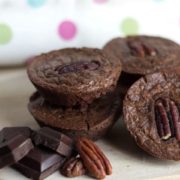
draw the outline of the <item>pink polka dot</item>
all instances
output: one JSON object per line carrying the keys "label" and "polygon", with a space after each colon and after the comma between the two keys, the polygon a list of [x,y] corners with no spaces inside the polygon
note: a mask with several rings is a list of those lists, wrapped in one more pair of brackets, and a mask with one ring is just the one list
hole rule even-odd
{"label": "pink polka dot", "polygon": [[104,3],[108,1],[109,0],[94,0],[95,3]]}
{"label": "pink polka dot", "polygon": [[65,40],[69,40],[75,37],[76,33],[77,33],[77,29],[75,24],[71,21],[67,20],[68,21],[64,21],[60,24],[58,28],[58,32],[59,36]]}

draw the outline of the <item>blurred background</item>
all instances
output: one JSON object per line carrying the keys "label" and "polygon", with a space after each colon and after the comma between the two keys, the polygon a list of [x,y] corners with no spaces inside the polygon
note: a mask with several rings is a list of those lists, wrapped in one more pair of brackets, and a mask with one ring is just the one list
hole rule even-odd
{"label": "blurred background", "polygon": [[0,66],[17,65],[23,64],[34,56],[43,52],[47,52],[51,50],[74,46],[77,47],[87,46],[100,48],[113,37],[130,35],[143,34],[162,36],[173,40],[180,43],[180,0],[0,0]]}

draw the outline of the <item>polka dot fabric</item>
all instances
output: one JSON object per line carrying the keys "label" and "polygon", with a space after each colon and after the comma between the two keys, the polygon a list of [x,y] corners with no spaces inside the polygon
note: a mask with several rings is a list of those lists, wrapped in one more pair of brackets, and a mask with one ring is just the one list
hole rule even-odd
{"label": "polka dot fabric", "polygon": [[28,4],[32,7],[36,7],[34,8],[39,7],[40,7],[44,5],[45,4],[47,0],[27,0]]}
{"label": "polka dot fabric", "polygon": [[12,38],[12,32],[11,27],[7,24],[2,24],[4,23],[0,24],[0,45],[6,44],[10,42]]}
{"label": "polka dot fabric", "polygon": [[108,2],[108,0],[94,0],[95,3],[101,3],[99,4],[104,3]]}
{"label": "polka dot fabric", "polygon": [[73,39],[76,35],[77,31],[77,28],[74,22],[69,20],[64,20],[66,21],[62,21],[58,27],[58,33],[60,37],[61,38],[65,40],[69,40]]}
{"label": "polka dot fabric", "polygon": [[121,30],[123,34],[128,36],[129,35],[137,35],[139,31],[139,25],[136,19],[135,19],[131,17],[128,17],[124,19],[123,20],[121,23],[121,27],[120,31]]}
{"label": "polka dot fabric", "polygon": [[[0,65],[24,63],[25,60],[35,55],[57,49],[67,47],[77,47],[88,46],[101,48],[106,42],[114,37],[120,36],[124,36],[141,34],[158,35],[166,37],[176,41],[180,43],[180,13],[179,9],[180,5],[180,1],[176,0],[172,1],[168,0],[133,0],[135,1],[127,0],[18,0],[15,4],[14,0],[0,0],[0,13],[4,14],[0,18]],[[7,11],[8,7],[12,11]]]}

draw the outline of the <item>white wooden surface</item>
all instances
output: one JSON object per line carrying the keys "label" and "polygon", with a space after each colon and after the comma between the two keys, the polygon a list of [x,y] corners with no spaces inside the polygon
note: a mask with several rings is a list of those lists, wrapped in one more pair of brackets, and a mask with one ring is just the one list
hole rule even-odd
{"label": "white wooden surface", "polygon": [[[122,122],[119,121],[117,124],[105,138],[97,142],[98,144],[109,158],[112,164],[113,168],[113,175],[107,176],[107,180],[148,180],[180,180],[180,162],[164,161],[159,160],[152,157],[147,154],[138,148],[126,130]],[[13,70],[5,72],[0,73],[0,129],[6,126],[29,126],[36,129],[38,126],[29,113],[27,109],[28,98],[34,90],[34,88],[28,79],[26,74],[24,70]],[[8,167],[0,170],[0,180],[27,180],[24,176],[12,169]],[[54,173],[54,174],[47,178],[47,180],[51,180],[68,179],[61,176],[59,172]],[[78,180],[89,179],[87,176],[77,177]]]}

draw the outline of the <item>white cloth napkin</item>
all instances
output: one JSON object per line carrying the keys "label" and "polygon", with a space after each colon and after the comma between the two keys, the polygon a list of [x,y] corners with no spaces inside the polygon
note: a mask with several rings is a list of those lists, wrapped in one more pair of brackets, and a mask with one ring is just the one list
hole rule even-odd
{"label": "white cloth napkin", "polygon": [[144,34],[164,36],[180,43],[180,0],[0,0],[0,65],[9,65],[22,63],[33,56],[48,51],[65,47],[80,47],[84,46],[97,47],[101,48],[107,41],[114,37],[132,34]]}

